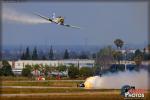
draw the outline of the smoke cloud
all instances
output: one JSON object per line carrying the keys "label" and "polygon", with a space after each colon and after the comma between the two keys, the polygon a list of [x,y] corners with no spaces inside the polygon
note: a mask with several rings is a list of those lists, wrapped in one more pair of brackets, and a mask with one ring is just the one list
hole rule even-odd
{"label": "smoke cloud", "polygon": [[46,23],[50,23],[50,22],[43,19],[33,14],[34,15],[30,14],[26,14],[22,12],[19,12],[13,9],[8,8],[4,8],[2,11],[2,19],[4,20],[17,22],[25,24],[39,24]]}
{"label": "smoke cloud", "polygon": [[101,77],[97,76],[87,78],[84,84],[85,86],[85,88],[89,88],[104,89],[121,89],[122,86],[126,85],[135,86],[135,88],[144,89],[148,89],[148,72],[145,70],[140,70],[139,72],[133,71],[130,72],[130,71],[115,73],[116,74],[111,74],[104,76]]}

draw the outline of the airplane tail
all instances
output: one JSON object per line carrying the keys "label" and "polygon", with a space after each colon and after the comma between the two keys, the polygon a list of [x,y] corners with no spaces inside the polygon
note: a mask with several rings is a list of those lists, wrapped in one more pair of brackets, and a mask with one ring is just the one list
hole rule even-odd
{"label": "airplane tail", "polygon": [[52,16],[53,20],[55,17],[55,13],[53,13]]}

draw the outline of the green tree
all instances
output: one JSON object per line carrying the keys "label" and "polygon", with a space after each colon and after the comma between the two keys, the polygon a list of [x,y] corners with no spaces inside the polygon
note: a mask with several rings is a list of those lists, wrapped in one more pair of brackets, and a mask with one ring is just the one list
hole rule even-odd
{"label": "green tree", "polygon": [[36,47],[35,47],[32,54],[32,60],[38,60],[38,56]]}
{"label": "green tree", "polygon": [[138,55],[134,57],[134,60],[137,66],[141,65],[143,59],[141,55]]}
{"label": "green tree", "polygon": [[106,69],[108,69],[113,62],[114,62],[113,53],[113,48],[112,50],[111,46],[106,46],[108,47],[105,47],[99,50],[99,52],[97,54],[96,61],[96,65],[100,66],[101,68],[101,70]]}
{"label": "green tree", "polygon": [[52,45],[49,52],[49,59],[52,60],[54,59],[54,55]]}
{"label": "green tree", "polygon": [[26,49],[25,56],[25,60],[31,60],[30,51],[28,46]]}
{"label": "green tree", "polygon": [[40,71],[40,74],[41,72],[44,76],[46,73],[46,67],[43,65],[41,64],[36,66],[39,67],[36,69]]}
{"label": "green tree", "polygon": [[64,59],[69,59],[69,53],[67,49],[66,48],[64,55]]}
{"label": "green tree", "polygon": [[26,65],[25,68],[22,69],[22,76],[28,77],[32,76],[31,71],[32,71],[32,67],[30,65]]}
{"label": "green tree", "polygon": [[[124,43],[124,41],[120,39],[116,39],[115,41],[114,39],[114,44],[116,45],[117,49],[121,49],[123,47]],[[121,52],[122,51],[116,51],[113,55],[116,60],[117,58],[119,65],[120,63],[121,57],[123,56]]]}
{"label": "green tree", "polygon": [[0,75],[8,76],[12,76],[13,74],[11,66],[8,62],[9,61],[3,60],[2,63],[2,69],[1,67],[2,74]]}
{"label": "green tree", "polygon": [[121,49],[122,48],[124,43],[123,40],[119,39],[115,39],[117,40],[114,40],[114,44],[118,47],[116,48],[120,48]]}
{"label": "green tree", "polygon": [[7,60],[3,60],[2,62],[2,66],[11,66]]}
{"label": "green tree", "polygon": [[68,69],[68,75],[70,78],[74,78],[78,77],[79,73],[79,71],[77,67],[72,65],[72,67],[71,65]]}
{"label": "green tree", "polygon": [[148,53],[146,53],[146,48],[144,48],[143,51],[143,59],[144,61],[148,60]]}
{"label": "green tree", "polygon": [[68,68],[64,65],[59,65],[57,68],[58,71],[61,72],[68,70],[66,69]]}
{"label": "green tree", "polygon": [[118,61],[119,65],[120,64],[120,60],[124,59],[123,58],[123,55],[121,51],[113,51],[113,55],[114,59]]}
{"label": "green tree", "polygon": [[33,72],[34,70],[35,75],[38,75],[38,71],[40,70],[40,66],[37,64],[36,64],[32,66]]}
{"label": "green tree", "polygon": [[148,60],[150,60],[150,45],[149,43],[147,49],[148,47]]}
{"label": "green tree", "polygon": [[84,77],[88,77],[93,75],[93,73],[92,68],[87,67],[84,67],[80,68],[79,72],[80,76]]}
{"label": "green tree", "polygon": [[32,66],[32,69],[35,70],[40,70],[40,66],[37,64],[36,64]]}
{"label": "green tree", "polygon": [[51,70],[50,66],[46,65],[45,66],[45,71],[44,72],[45,76],[48,76],[48,73],[52,71]]}
{"label": "green tree", "polygon": [[134,55],[136,56],[141,55],[139,56],[143,56],[143,53],[138,49],[136,50]]}
{"label": "green tree", "polygon": [[99,75],[101,71],[101,66],[96,64],[95,63],[94,67],[92,67],[93,74],[95,75]]}
{"label": "green tree", "polygon": [[111,46],[105,46],[107,47],[103,47],[102,50],[101,48],[97,55],[98,56],[111,56],[109,55],[113,56],[112,55],[113,50]]}
{"label": "green tree", "polygon": [[137,66],[141,65],[143,58],[143,54],[138,48],[135,52],[134,56],[134,60]]}

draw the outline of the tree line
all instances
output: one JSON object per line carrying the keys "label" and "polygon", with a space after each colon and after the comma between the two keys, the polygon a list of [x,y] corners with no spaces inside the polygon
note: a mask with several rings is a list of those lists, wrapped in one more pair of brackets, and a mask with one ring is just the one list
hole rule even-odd
{"label": "tree line", "polygon": [[[128,54],[127,50],[126,52],[125,50],[125,60],[131,60],[136,61],[134,62],[138,65],[140,65],[142,61],[149,61],[150,59],[150,44],[149,44],[146,46],[148,47],[143,48],[142,52],[140,49],[135,49],[137,50],[133,53]],[[114,59],[115,57],[118,61],[122,60],[124,55],[120,52],[120,51],[124,45],[124,41],[121,39],[116,39],[115,38],[114,43],[116,46],[118,50],[114,53]],[[148,53],[146,52],[146,48],[148,49]]]}
{"label": "tree line", "polygon": [[[66,72],[67,70],[69,78],[76,78],[81,77],[85,78],[93,75],[93,69],[90,67],[83,67],[79,68],[78,66],[72,65],[68,66],[62,65],[56,66],[58,67],[52,66],[47,66],[49,65],[42,66],[36,65],[30,66],[32,65],[26,65],[24,69],[23,67],[22,73],[22,77],[23,76],[27,77],[36,76],[34,73],[34,76],[32,72],[39,71],[40,71],[40,75],[47,77],[48,77],[52,76],[50,74],[53,72],[63,72],[65,71]],[[39,76],[38,73],[37,76]]]}
{"label": "tree line", "polygon": [[[142,63],[142,61],[150,61],[150,45],[149,45],[146,47],[142,49],[144,50],[136,49],[135,52],[130,52],[127,50],[126,49],[124,53],[121,51],[123,46],[124,46],[124,41],[121,39],[115,39],[114,41],[114,45],[118,48],[114,49],[113,50],[112,46],[106,46],[102,48],[96,53],[95,66],[95,74],[98,74],[102,72],[106,73],[104,72],[107,71],[111,71],[113,72],[118,70],[123,71],[125,70],[125,66],[120,63],[122,60],[127,61],[134,61],[135,63],[135,65],[130,66],[132,67],[136,67],[133,69],[139,69]],[[148,53],[146,50],[147,47]]]}
{"label": "tree line", "polygon": [[[34,48],[31,52],[29,47],[27,47],[23,52],[20,57],[21,60],[53,60],[57,59],[56,56],[58,54],[54,53],[52,46],[51,47],[48,52],[48,54],[43,54],[45,53],[41,54],[42,53],[38,52],[38,50],[35,46]],[[67,49],[65,49],[62,59],[88,59],[89,57],[89,55],[87,53],[83,52],[82,52],[79,54],[78,54],[75,52],[69,52],[69,50]]]}
{"label": "tree line", "polygon": [[[56,67],[57,66],[44,65],[40,65],[36,64],[34,65],[25,65],[25,66],[22,70],[21,75],[26,77],[30,77],[29,78],[33,76],[36,76],[34,77],[41,75],[46,77],[50,77],[50,74],[53,72],[65,72],[63,71],[67,72],[66,71],[68,72],[68,77],[71,78],[76,78],[81,77],[85,78],[90,76],[93,75],[94,72],[92,71],[94,71],[93,68],[89,67],[83,67],[79,68],[79,66],[73,65],[73,64],[69,66],[64,65],[60,65]],[[7,62],[9,61],[3,60],[2,63],[2,67],[0,69],[0,76],[14,76],[14,73],[13,73],[11,65]],[[35,74],[37,73],[35,72],[41,72],[39,73]]]}

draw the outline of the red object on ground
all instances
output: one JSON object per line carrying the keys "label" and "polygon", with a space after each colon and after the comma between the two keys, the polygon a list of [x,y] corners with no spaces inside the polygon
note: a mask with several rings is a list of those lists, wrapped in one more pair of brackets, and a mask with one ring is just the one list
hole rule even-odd
{"label": "red object on ground", "polygon": [[62,79],[61,78],[59,74],[56,76],[57,81],[58,80]]}
{"label": "red object on ground", "polygon": [[40,76],[39,75],[38,80],[42,80],[42,76]]}

